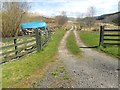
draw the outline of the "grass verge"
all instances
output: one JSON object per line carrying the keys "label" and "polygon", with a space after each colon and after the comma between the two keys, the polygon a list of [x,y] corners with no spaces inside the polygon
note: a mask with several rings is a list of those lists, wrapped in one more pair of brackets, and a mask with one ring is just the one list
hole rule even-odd
{"label": "grass verge", "polygon": [[82,52],[80,51],[79,47],[78,47],[76,42],[75,39],[73,32],[74,31],[70,32],[69,37],[68,35],[66,45],[68,50],[73,54],[79,57],[80,57]]}
{"label": "grass verge", "polygon": [[64,30],[56,30],[55,34],[52,37],[48,44],[44,49],[43,51],[35,53],[20,59],[20,60],[7,63],[3,65],[2,66],[2,86],[3,88],[7,87],[11,87],[16,84],[20,82],[22,80],[27,78],[32,75],[35,71],[44,67],[45,65],[46,64],[50,62],[51,58],[52,58],[56,55],[58,48],[59,43],[63,36],[65,32]]}
{"label": "grass verge", "polygon": [[[80,34],[80,37],[85,44],[89,47],[92,47],[100,45],[99,44],[99,32],[87,31],[80,31],[79,36]],[[114,57],[120,58],[120,56],[118,54],[118,46],[114,46],[110,45],[112,46],[107,46],[106,48],[100,47],[102,48],[98,47],[94,49],[98,49],[96,50],[104,52]]]}

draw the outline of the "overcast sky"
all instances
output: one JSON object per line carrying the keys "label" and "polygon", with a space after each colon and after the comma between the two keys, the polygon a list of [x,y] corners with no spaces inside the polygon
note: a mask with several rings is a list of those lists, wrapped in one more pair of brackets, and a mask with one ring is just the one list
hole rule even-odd
{"label": "overcast sky", "polygon": [[[88,7],[93,6],[96,8],[96,14],[95,14],[96,16],[109,13],[113,13],[118,11],[118,3],[120,0],[26,0],[26,1],[32,2],[31,5],[30,13],[31,12],[36,13],[42,15],[49,16],[53,16],[58,15],[63,11],[65,11],[66,12],[68,16],[77,17],[82,13],[84,13],[84,15],[87,11]],[[21,1],[25,1],[25,0],[21,0]]]}

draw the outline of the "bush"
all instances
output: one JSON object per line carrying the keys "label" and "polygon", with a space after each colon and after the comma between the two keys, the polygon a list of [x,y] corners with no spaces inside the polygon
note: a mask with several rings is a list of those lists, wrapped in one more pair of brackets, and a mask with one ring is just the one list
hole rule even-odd
{"label": "bush", "polygon": [[28,4],[24,2],[5,2],[3,3],[2,16],[2,37],[12,37],[18,34],[18,30],[21,30],[19,29],[20,27],[19,26],[21,22],[24,15],[28,9]]}

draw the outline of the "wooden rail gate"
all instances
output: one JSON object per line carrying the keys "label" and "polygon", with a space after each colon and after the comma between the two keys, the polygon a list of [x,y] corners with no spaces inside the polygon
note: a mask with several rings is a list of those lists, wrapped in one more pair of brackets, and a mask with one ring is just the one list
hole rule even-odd
{"label": "wooden rail gate", "polygon": [[99,46],[113,45],[118,45],[119,47],[120,43],[120,29],[105,29],[104,26],[100,26],[100,37]]}
{"label": "wooden rail gate", "polygon": [[[50,30],[47,30],[43,32],[37,29],[36,29],[34,34],[22,36],[13,37],[9,38],[3,39],[3,43],[5,39],[8,44],[3,46],[2,47],[2,52],[0,52],[0,63],[4,63],[9,61],[15,59],[15,60],[25,55],[34,51],[41,51],[45,45],[46,45],[49,40],[51,36],[51,34]],[[11,44],[9,43],[7,42],[11,42]]]}

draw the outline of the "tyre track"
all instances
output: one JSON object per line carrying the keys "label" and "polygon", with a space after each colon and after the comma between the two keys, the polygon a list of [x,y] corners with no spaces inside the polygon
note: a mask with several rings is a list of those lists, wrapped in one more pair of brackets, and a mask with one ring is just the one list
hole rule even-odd
{"label": "tyre track", "polygon": [[[117,69],[118,67],[118,60],[116,59],[99,52],[91,50],[91,49],[80,48],[83,52],[84,53],[82,58],[79,59],[69,53],[69,52],[66,48],[66,40],[67,34],[66,37],[64,37],[60,44],[59,51],[59,58],[61,58],[66,66],[68,71],[72,78],[75,82],[75,86],[73,87],[80,88],[118,88],[118,73]],[[82,42],[79,37],[76,30],[74,30],[75,39],[79,47],[86,47]]]}
{"label": "tyre track", "polygon": [[[48,70],[48,71],[44,78],[40,80],[39,81],[35,87],[44,88],[118,88],[118,71],[116,70],[118,67],[118,60],[115,58],[113,58],[102,53],[100,53],[96,51],[94,51],[88,48],[80,48],[80,51],[81,49],[83,53],[83,57],[79,58],[77,58],[68,51],[66,47],[66,40],[68,36],[71,31],[74,33],[76,42],[79,47],[86,47],[82,42],[79,37],[75,28],[73,31],[73,27],[68,31],[67,31],[60,43],[59,47],[58,48],[58,59],[56,63],[52,69]],[[58,70],[58,68],[57,67],[61,65],[64,66],[65,71],[66,71],[69,76],[69,80],[64,80],[60,78],[53,78],[50,73],[51,72]]]}

